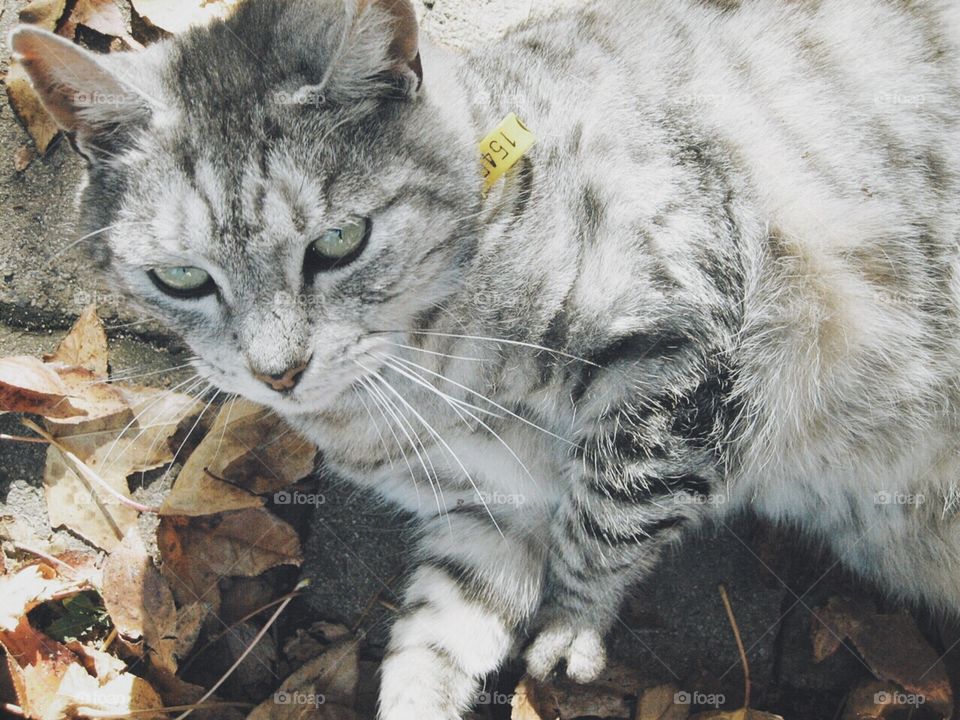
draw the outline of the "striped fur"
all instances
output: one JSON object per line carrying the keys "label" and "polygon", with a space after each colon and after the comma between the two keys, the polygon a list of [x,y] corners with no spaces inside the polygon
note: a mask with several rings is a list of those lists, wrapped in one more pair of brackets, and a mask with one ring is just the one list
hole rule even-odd
{"label": "striped fur", "polygon": [[[326,469],[374,488],[424,521],[418,559],[383,667],[382,720],[457,719],[474,701],[481,679],[521,650],[532,673],[545,676],[564,660],[568,676],[588,681],[604,667],[603,641],[628,586],[648,573],[665,546],[711,516],[748,507],[826,538],[848,565],[904,598],[955,612],[960,602],[958,411],[960,278],[960,8],[950,1],[599,0],[582,11],[530,23],[495,44],[461,56],[421,42],[422,88],[414,64],[395,49],[416,47],[382,3],[250,0],[228,21],[102,66],[79,54],[74,68],[107,68],[133,90],[134,119],[110,125],[83,110],[75,117],[92,170],[81,200],[88,231],[117,223],[90,245],[117,285],[184,335],[213,382],[275,408],[324,447]],[[540,138],[528,157],[483,199],[477,165],[476,141],[513,110]],[[372,217],[370,244],[353,264],[304,282],[303,257],[309,241],[350,214]],[[204,266],[219,284],[218,296],[186,301],[164,297],[146,280],[144,269],[163,264]],[[295,391],[281,396],[253,378],[251,367],[276,373],[311,351],[312,361]],[[38,59],[27,63],[47,103],[54,103]]]}

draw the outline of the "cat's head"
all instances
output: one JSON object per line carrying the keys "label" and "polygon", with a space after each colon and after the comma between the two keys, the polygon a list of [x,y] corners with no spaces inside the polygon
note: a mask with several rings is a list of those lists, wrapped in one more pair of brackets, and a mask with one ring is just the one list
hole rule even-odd
{"label": "cat's head", "polygon": [[475,216],[481,187],[468,130],[446,120],[432,90],[429,64],[422,68],[414,12],[409,0],[247,0],[230,17],[139,52],[99,57],[45,31],[24,27],[14,30],[10,43],[43,102],[88,162],[88,181],[81,196],[83,244],[112,279],[178,333],[201,359],[201,370],[219,386],[291,413],[323,408],[376,361],[368,354],[423,324],[462,281],[475,242],[470,219]]}

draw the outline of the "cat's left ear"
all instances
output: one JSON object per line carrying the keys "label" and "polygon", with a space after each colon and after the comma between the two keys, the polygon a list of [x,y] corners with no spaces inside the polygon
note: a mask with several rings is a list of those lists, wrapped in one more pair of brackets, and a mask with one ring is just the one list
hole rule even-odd
{"label": "cat's left ear", "polygon": [[389,51],[396,64],[393,70],[405,73],[412,72],[416,79],[415,88],[419,88],[423,80],[423,73],[419,50],[418,27],[415,10],[410,0],[357,0],[358,16],[373,8],[386,12],[390,18],[393,37]]}
{"label": "cat's left ear", "polygon": [[124,129],[145,121],[150,116],[149,105],[143,95],[109,71],[94,54],[48,31],[26,25],[14,28],[9,37],[14,57],[25,70],[45,109],[63,130],[71,135],[76,149],[91,162],[110,155],[114,145],[122,138]]}

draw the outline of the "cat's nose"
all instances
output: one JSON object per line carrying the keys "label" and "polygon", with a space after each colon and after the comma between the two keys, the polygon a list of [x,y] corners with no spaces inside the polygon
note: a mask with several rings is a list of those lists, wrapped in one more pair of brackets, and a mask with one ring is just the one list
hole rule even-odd
{"label": "cat's nose", "polygon": [[266,374],[254,372],[254,376],[259,380],[263,382],[274,390],[280,392],[294,388],[302,376],[309,363],[309,359],[280,373],[274,374]]}

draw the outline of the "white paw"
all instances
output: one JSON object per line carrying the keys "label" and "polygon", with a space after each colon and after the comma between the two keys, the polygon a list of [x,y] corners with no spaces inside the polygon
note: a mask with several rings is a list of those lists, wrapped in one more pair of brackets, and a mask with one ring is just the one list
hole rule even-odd
{"label": "white paw", "polygon": [[576,682],[585,683],[595,680],[604,669],[606,662],[605,648],[602,635],[596,629],[579,627],[569,622],[557,622],[546,626],[538,635],[525,654],[528,672],[538,679],[544,679],[550,674],[561,660],[566,660],[566,675]]}

